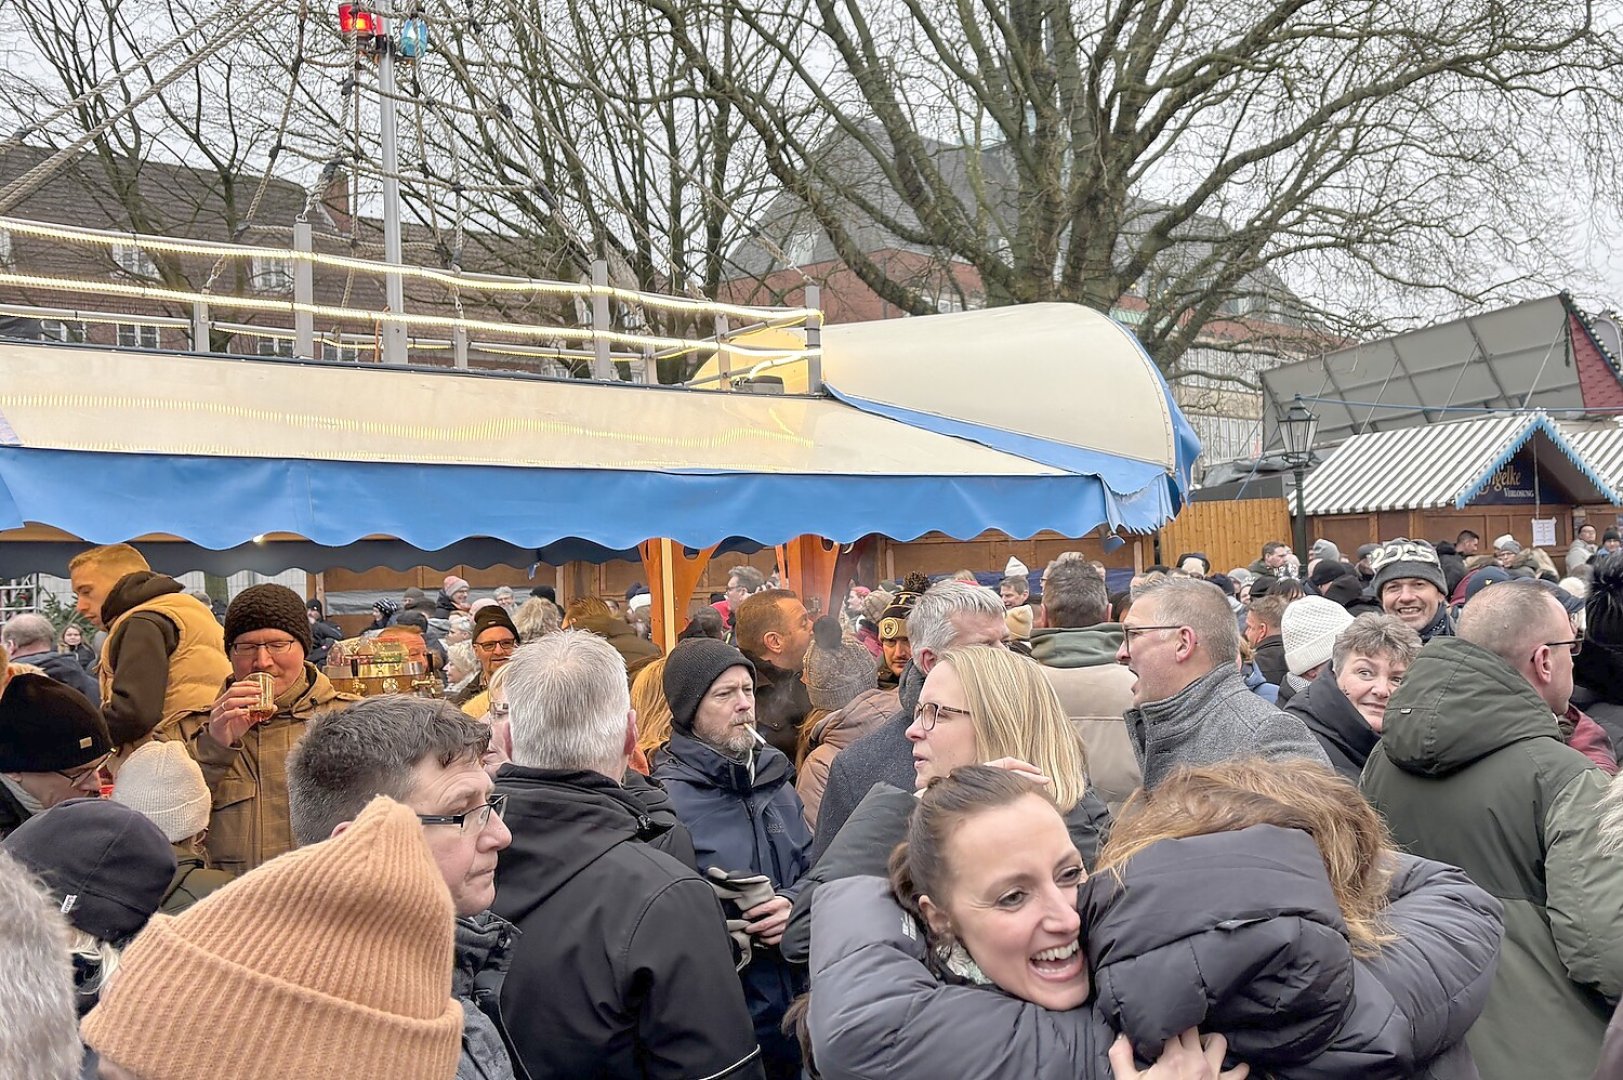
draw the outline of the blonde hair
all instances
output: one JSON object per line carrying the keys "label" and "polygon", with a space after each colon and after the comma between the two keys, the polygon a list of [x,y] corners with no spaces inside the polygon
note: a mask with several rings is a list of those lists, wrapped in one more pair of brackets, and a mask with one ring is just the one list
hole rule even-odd
{"label": "blonde hair", "polygon": [[1081,739],[1038,663],[1001,647],[973,646],[947,649],[938,662],[950,665],[962,683],[976,738],[978,756],[984,760],[1014,757],[1034,765],[1051,781],[1045,791],[1062,813],[1070,812],[1087,791],[1086,759]]}
{"label": "blonde hair", "polygon": [[673,714],[663,689],[663,674],[666,663],[666,657],[661,657],[646,665],[635,677],[630,688],[631,706],[637,716],[638,748],[646,755],[651,755],[668,743],[672,732]]}
{"label": "blonde hair", "polygon": [[129,573],[150,570],[150,565],[143,555],[130,545],[121,543],[95,547],[80,553],[72,558],[68,565],[69,575],[82,568],[90,568],[111,572],[115,571],[118,578]]}
{"label": "blonde hair", "polygon": [[114,944],[99,939],[87,932],[70,925],[69,953],[75,959],[76,989],[79,996],[93,998],[101,994],[116,974],[121,961],[122,949]]}
{"label": "blonde hair", "polygon": [[1178,770],[1151,791],[1137,790],[1126,803],[1099,858],[1098,871],[1117,870],[1136,854],[1159,841],[1234,831],[1265,824],[1304,831],[1314,838],[1349,932],[1350,942],[1356,955],[1369,956],[1394,939],[1383,923],[1393,863],[1391,838],[1383,821],[1353,783],[1323,765],[1306,759],[1271,761],[1254,758]]}
{"label": "blonde hair", "polygon": [[529,643],[547,634],[561,629],[561,618],[557,606],[541,597],[532,597],[521,604],[513,614],[513,620],[522,643]]}

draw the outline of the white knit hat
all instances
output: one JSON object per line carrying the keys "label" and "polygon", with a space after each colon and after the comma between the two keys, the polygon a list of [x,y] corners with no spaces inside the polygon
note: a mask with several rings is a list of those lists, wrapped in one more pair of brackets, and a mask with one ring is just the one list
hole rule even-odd
{"label": "white knit hat", "polygon": [[210,793],[200,768],[179,741],[147,743],[135,750],[119,769],[112,799],[139,812],[154,823],[172,843],[188,839],[202,831],[208,824],[210,813]]}
{"label": "white knit hat", "polygon": [[1022,577],[1028,576],[1030,572],[1028,568],[1013,555],[1008,560],[1004,569],[1004,577],[1011,577],[1017,576]]}
{"label": "white knit hat", "polygon": [[1299,676],[1331,659],[1335,640],[1339,633],[1352,623],[1354,616],[1339,604],[1321,596],[1307,596],[1290,603],[1285,609],[1281,622],[1281,633],[1288,671]]}

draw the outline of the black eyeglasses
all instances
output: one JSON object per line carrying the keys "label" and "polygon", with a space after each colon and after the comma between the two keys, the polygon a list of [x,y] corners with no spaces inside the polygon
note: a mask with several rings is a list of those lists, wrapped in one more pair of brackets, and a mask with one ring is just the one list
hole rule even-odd
{"label": "black eyeglasses", "polygon": [[110,751],[93,761],[71,771],[67,770],[55,770],[56,773],[72,783],[77,783],[89,774],[100,772],[113,755]]}
{"label": "black eyeglasses", "polygon": [[1543,643],[1546,647],[1554,648],[1562,646],[1568,647],[1572,656],[1577,657],[1581,652],[1584,639],[1581,637],[1574,639]]}
{"label": "black eyeglasses", "polygon": [[500,652],[510,652],[516,650],[519,644],[518,640],[511,638],[494,641],[474,643],[476,649],[485,654],[490,655]]}
{"label": "black eyeglasses", "polygon": [[915,708],[914,719],[920,726],[923,731],[928,732],[934,729],[941,715],[945,714],[949,719],[953,717],[971,717],[970,711],[931,702],[920,702]]}
{"label": "black eyeglasses", "polygon": [[265,643],[250,644],[241,642],[232,644],[229,651],[239,657],[247,657],[252,656],[262,649],[275,656],[285,655],[297,642],[291,639],[284,641],[276,641]]}
{"label": "black eyeglasses", "polygon": [[461,831],[465,831],[466,824],[471,821],[475,826],[477,831],[481,831],[488,825],[492,813],[499,818],[503,815],[508,796],[504,794],[492,794],[483,804],[457,815],[417,815],[423,825],[434,825],[455,826]]}

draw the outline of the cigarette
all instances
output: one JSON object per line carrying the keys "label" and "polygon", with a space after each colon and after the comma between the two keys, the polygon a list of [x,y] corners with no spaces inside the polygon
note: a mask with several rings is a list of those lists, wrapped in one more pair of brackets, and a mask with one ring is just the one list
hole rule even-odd
{"label": "cigarette", "polygon": [[768,745],[767,740],[759,733],[758,729],[752,726],[749,730],[759,746],[764,746]]}

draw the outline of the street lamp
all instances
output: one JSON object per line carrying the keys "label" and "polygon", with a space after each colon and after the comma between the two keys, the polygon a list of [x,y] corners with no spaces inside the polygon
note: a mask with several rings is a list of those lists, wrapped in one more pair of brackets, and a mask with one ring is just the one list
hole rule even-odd
{"label": "street lamp", "polygon": [[1289,409],[1280,420],[1279,424],[1285,446],[1285,460],[1294,473],[1296,510],[1294,525],[1294,543],[1297,556],[1306,564],[1308,550],[1307,529],[1303,490],[1306,470],[1312,459],[1312,452],[1317,433],[1318,417],[1305,406],[1301,397],[1297,395]]}

